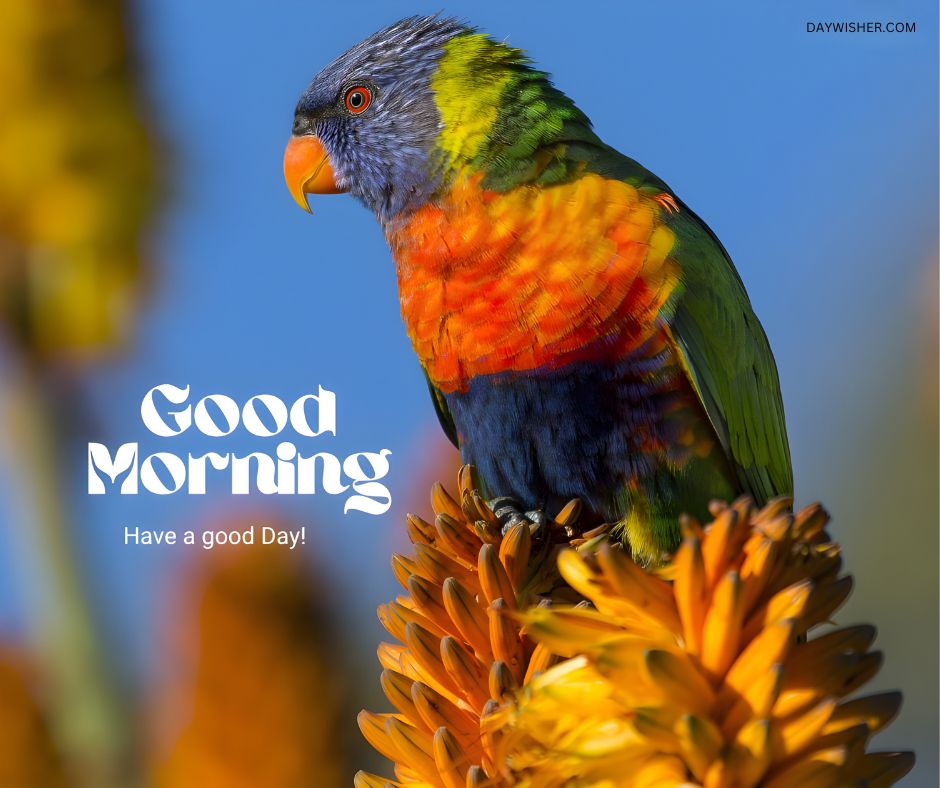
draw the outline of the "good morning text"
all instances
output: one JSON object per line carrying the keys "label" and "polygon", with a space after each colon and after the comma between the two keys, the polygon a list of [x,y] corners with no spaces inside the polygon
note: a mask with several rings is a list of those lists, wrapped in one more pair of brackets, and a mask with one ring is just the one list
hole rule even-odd
{"label": "good morning text", "polygon": [[139,442],[123,443],[112,452],[104,443],[88,443],[88,494],[101,495],[117,489],[121,495],[137,495],[141,488],[153,494],[166,495],[182,492],[198,495],[206,493],[207,475],[224,473],[230,478],[231,494],[242,495],[257,492],[268,495],[312,495],[320,491],[329,495],[349,494],[344,504],[344,514],[352,510],[380,516],[389,510],[392,500],[389,490],[381,481],[390,471],[389,450],[355,452],[342,459],[326,451],[303,455],[292,441],[283,439],[286,432],[306,439],[336,434],[336,394],[318,385],[317,394],[304,394],[289,405],[273,394],[256,394],[240,404],[225,394],[209,394],[192,403],[189,385],[182,387],[164,383],[151,388],[142,399],[140,413],[144,425],[155,437],[180,439],[192,429],[207,437],[224,439],[241,426],[254,437],[279,438],[271,453],[253,451],[243,455],[211,451],[201,454],[160,451],[140,458]]}

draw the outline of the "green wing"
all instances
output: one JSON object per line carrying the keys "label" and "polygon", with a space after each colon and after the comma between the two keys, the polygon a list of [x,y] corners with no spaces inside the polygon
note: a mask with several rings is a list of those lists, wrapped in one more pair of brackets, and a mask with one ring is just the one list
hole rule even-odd
{"label": "green wing", "polygon": [[[739,486],[761,503],[776,495],[793,493],[793,479],[777,370],[765,333],[752,308],[741,279],[721,243],[704,222],[676,198],[678,214],[665,213],[664,219],[677,236],[678,245],[673,254],[681,266],[682,286],[664,312],[688,376],[738,478]],[[645,168],[594,137],[584,134],[568,145],[566,154],[584,163],[587,170],[629,183],[652,195],[666,193],[676,197],[668,186]]]}
{"label": "green wing", "polygon": [[423,370],[425,378],[438,419],[443,430],[455,447],[460,448],[457,430],[452,416],[448,408],[443,394],[431,381],[425,369]]}
{"label": "green wing", "polygon": [[709,228],[685,206],[680,204],[679,214],[666,219],[676,233],[678,244],[674,254],[681,266],[683,285],[671,307],[675,310],[668,318],[674,339],[689,377],[737,475],[741,487],[761,503],[776,495],[793,495],[793,478],[777,369],[766,335],[753,310],[741,280],[725,250]]}

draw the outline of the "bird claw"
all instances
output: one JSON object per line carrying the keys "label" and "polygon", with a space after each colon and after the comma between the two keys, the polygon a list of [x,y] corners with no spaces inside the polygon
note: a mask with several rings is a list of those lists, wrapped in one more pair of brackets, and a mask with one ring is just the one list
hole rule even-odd
{"label": "bird claw", "polygon": [[675,214],[679,213],[679,207],[675,199],[669,193],[660,193],[652,198],[657,202],[670,214]]}
{"label": "bird claw", "polygon": [[502,532],[504,536],[510,529],[519,524],[535,525],[538,532],[542,530],[548,526],[548,518],[542,509],[523,511],[521,504],[513,498],[508,496],[500,496],[487,502],[500,523]]}

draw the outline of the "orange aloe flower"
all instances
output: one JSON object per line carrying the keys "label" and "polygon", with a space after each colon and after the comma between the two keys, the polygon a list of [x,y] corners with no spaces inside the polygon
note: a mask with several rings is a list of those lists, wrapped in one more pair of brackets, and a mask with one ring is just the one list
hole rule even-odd
{"label": "orange aloe flower", "polygon": [[[523,609],[550,601],[576,601],[579,597],[561,579],[553,560],[559,548],[553,538],[533,539],[533,527],[519,523],[502,535],[497,518],[482,498],[470,467],[462,468],[458,480],[462,502],[455,501],[438,483],[432,490],[432,503],[436,516],[433,524],[409,514],[407,526],[415,550],[412,557],[393,555],[393,572],[407,592],[378,610],[381,622],[400,644],[382,643],[378,652],[383,690],[398,712],[385,715],[364,711],[359,716],[360,730],[373,747],[394,762],[398,784],[456,786],[489,784],[489,776],[501,771],[496,736],[481,735],[481,720],[496,711],[514,692],[555,661],[555,655],[526,636],[516,614]],[[580,506],[572,502],[558,516],[551,530],[569,535]],[[365,788],[390,784],[383,778],[360,772],[355,785]]]}
{"label": "orange aloe flower", "polygon": [[0,773],[0,786],[28,786],[32,788],[63,788],[73,783],[68,780],[63,758],[55,742],[48,720],[33,682],[34,671],[25,656],[16,648],[5,646],[0,651]]}
{"label": "orange aloe flower", "polygon": [[657,570],[643,570],[599,532],[560,548],[550,536],[534,551],[532,533],[511,529],[504,538],[463,471],[461,506],[436,488],[434,527],[413,517],[408,524],[416,550],[414,558],[394,557],[396,573],[409,593],[379,611],[385,625],[404,645],[382,645],[383,686],[397,713],[360,715],[360,727],[371,744],[395,763],[396,781],[360,773],[358,786],[597,786],[791,786],[891,785],[913,766],[911,753],[867,753],[869,737],[893,718],[901,702],[898,692],[846,700],[879,669],[881,654],[870,650],[875,630],[867,625],[831,630],[806,641],[805,632],[826,622],[851,592],[852,578],[841,575],[840,550],[823,531],[829,517],[816,505],[793,515],[786,500],[776,500],[757,512],[747,500],[713,507],[714,521],[704,527],[689,519],[683,522],[684,541],[670,562]]}
{"label": "orange aloe flower", "polygon": [[317,596],[307,581],[307,570],[295,554],[275,545],[215,547],[205,572],[206,578],[180,600],[183,610],[198,610],[197,627],[191,627],[177,609],[173,619],[183,619],[175,634],[180,646],[167,662],[173,668],[160,693],[162,740],[154,749],[153,785],[159,788],[191,788],[195,786],[224,786],[230,788],[303,788],[314,785],[326,788],[342,786],[343,748],[339,735],[340,690],[328,656],[331,640]]}

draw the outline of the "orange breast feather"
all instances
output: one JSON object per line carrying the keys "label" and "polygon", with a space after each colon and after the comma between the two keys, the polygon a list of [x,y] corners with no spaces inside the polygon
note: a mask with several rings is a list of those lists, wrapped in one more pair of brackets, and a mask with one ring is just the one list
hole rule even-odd
{"label": "orange breast feather", "polygon": [[678,281],[678,265],[669,257],[676,237],[661,221],[662,205],[627,184],[588,174],[570,183],[548,187],[520,187],[504,194],[480,189],[478,176],[458,179],[446,197],[387,227],[387,235],[397,266],[402,315],[415,350],[435,384],[445,392],[464,391],[470,378],[495,373],[558,367],[585,359],[621,359],[659,331],[656,316]]}

